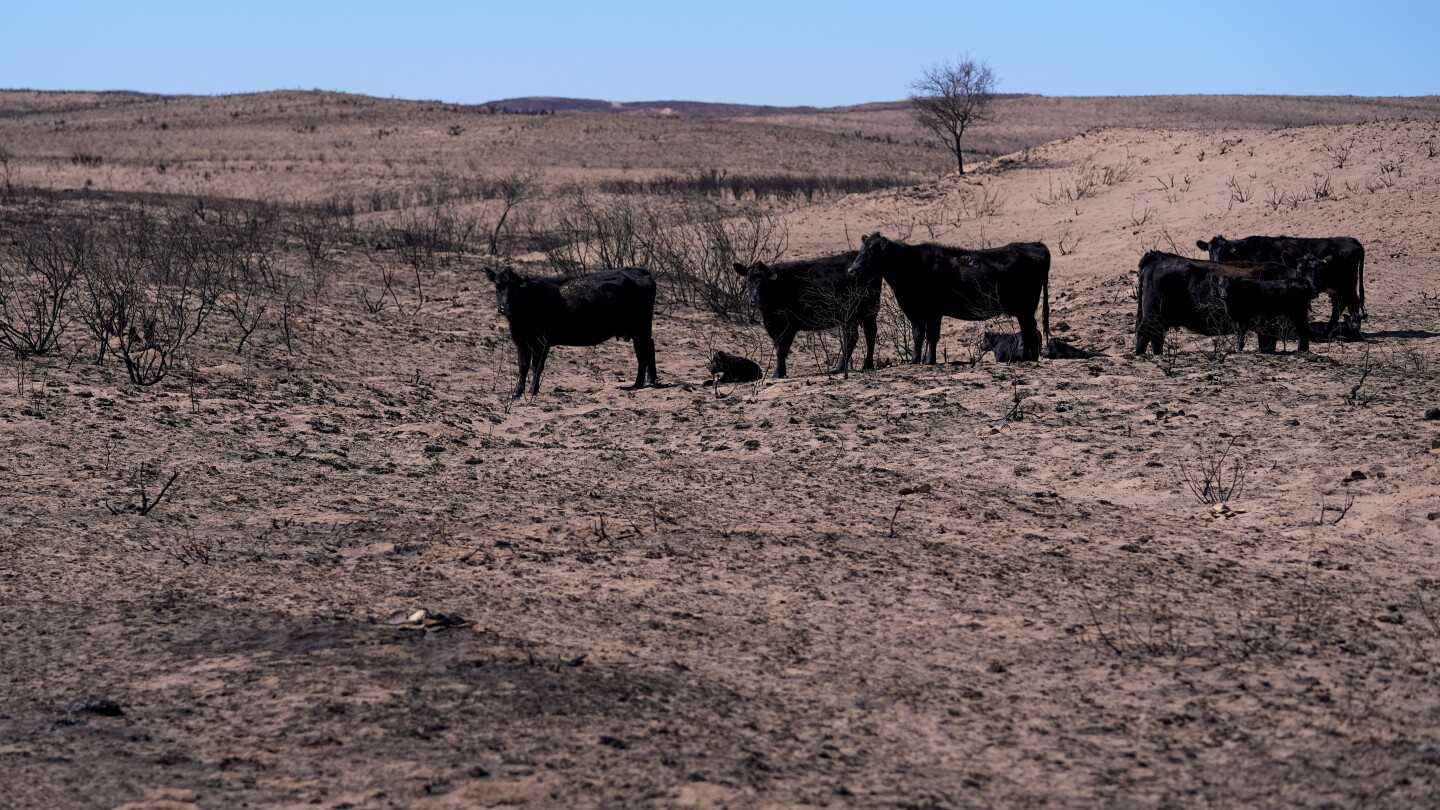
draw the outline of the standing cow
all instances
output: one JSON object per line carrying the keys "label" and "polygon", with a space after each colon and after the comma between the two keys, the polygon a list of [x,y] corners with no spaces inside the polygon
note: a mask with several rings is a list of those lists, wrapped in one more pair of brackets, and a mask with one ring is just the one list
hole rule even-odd
{"label": "standing cow", "polygon": [[1137,301],[1135,355],[1144,355],[1148,345],[1158,355],[1163,353],[1165,335],[1171,328],[1180,327],[1204,335],[1221,335],[1234,331],[1235,325],[1229,315],[1219,282],[1220,278],[1241,278],[1259,280],[1279,280],[1295,277],[1297,271],[1278,263],[1256,263],[1241,267],[1222,263],[1200,260],[1158,251],[1149,251],[1140,259]]}
{"label": "standing cow", "polygon": [[1319,261],[1312,280],[1315,297],[1323,292],[1331,297],[1332,312],[1326,332],[1335,333],[1342,309],[1349,309],[1347,332],[1356,337],[1360,336],[1361,320],[1367,316],[1364,303],[1364,249],[1360,242],[1350,237],[1309,238],[1252,236],[1234,240],[1217,236],[1208,242],[1197,241],[1197,247],[1207,252],[1211,261],[1248,260],[1262,262],[1280,262],[1293,267],[1308,253]]}
{"label": "standing cow", "polygon": [[974,250],[930,244],[911,245],[888,239],[878,233],[862,237],[862,246],[850,268],[850,274],[862,279],[884,278],[894,292],[897,303],[911,323],[914,343],[912,362],[934,364],[942,319],[948,317],[978,322],[1002,315],[1017,318],[1022,339],[1024,361],[1038,360],[1042,346],[1034,312],[1043,300],[1043,325],[1046,338],[1049,334],[1048,278],[1051,252],[1042,242],[1016,243],[999,248]]}
{"label": "standing cow", "polygon": [[1282,339],[1293,329],[1298,337],[1298,352],[1309,351],[1309,317],[1310,303],[1314,297],[1313,286],[1307,279],[1295,278],[1276,280],[1247,279],[1222,275],[1217,278],[1219,296],[1224,302],[1227,315],[1234,325],[1237,341],[1237,351],[1243,351],[1245,333],[1252,328],[1256,330],[1261,352],[1274,352],[1278,338]]}
{"label": "standing cow", "polygon": [[858,340],[858,328],[864,326],[867,347],[863,369],[873,369],[880,296],[879,278],[869,280],[853,278],[846,271],[857,253],[851,252],[808,260],[767,264],[759,261],[749,266],[734,264],[735,271],[746,278],[749,302],[760,311],[763,325],[773,342],[776,356],[774,378],[785,378],[787,357],[797,333],[841,327],[841,352],[835,373],[845,373]]}
{"label": "standing cow", "polygon": [[518,353],[518,381],[511,397],[523,395],[528,371],[534,370],[529,394],[536,395],[550,348],[555,345],[594,346],[612,338],[633,340],[638,369],[634,388],[658,382],[652,326],[656,287],[652,274],[643,268],[630,267],[568,277],[530,278],[506,268],[497,273],[487,268],[487,277],[495,284],[498,312],[507,318]]}

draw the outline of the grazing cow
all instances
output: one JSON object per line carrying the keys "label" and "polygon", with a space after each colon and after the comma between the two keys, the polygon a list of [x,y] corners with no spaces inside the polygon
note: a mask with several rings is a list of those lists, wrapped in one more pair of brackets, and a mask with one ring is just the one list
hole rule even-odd
{"label": "grazing cow", "polygon": [[518,353],[518,381],[511,397],[522,396],[528,371],[534,369],[529,394],[536,395],[550,348],[555,345],[594,346],[612,338],[633,340],[638,369],[634,388],[658,382],[652,326],[656,286],[652,275],[644,268],[630,267],[568,277],[531,278],[518,274],[508,267],[498,272],[486,269],[487,276],[495,284],[498,311],[507,318]]}
{"label": "grazing cow", "polygon": [[[997,362],[1020,362],[1025,360],[1022,334],[1018,333],[999,333],[987,331],[982,334],[980,345],[981,352],[992,351]],[[1042,356],[1051,359],[1082,359],[1099,356],[1104,354],[1080,349],[1059,338],[1051,337],[1047,340]]]}
{"label": "grazing cow", "polygon": [[1309,349],[1309,315],[1310,303],[1314,296],[1312,284],[1305,279],[1263,280],[1231,277],[1223,275],[1217,278],[1219,295],[1225,305],[1227,315],[1234,325],[1237,338],[1237,351],[1243,351],[1245,332],[1252,328],[1256,329],[1261,352],[1275,352],[1277,339],[1283,339],[1293,327],[1298,337],[1298,350],[1306,353]]}
{"label": "grazing cow", "polygon": [[1226,334],[1234,328],[1218,290],[1218,279],[1224,277],[1272,280],[1294,277],[1298,272],[1279,263],[1258,263],[1242,267],[1195,259],[1157,251],[1149,251],[1139,261],[1140,275],[1137,292],[1136,338],[1135,355],[1144,355],[1148,344],[1157,356],[1163,352],[1165,334],[1171,327],[1181,327],[1205,335]]}
{"label": "grazing cow", "polygon": [[719,375],[719,383],[727,383],[750,382],[761,379],[762,371],[759,365],[748,358],[721,351],[716,351],[709,366],[709,371],[712,376]]}
{"label": "grazing cow", "polygon": [[841,353],[835,373],[845,373],[858,339],[858,327],[864,326],[867,348],[863,369],[873,369],[881,284],[878,279],[864,280],[850,277],[846,272],[856,254],[852,252],[809,260],[783,262],[770,265],[760,261],[750,265],[734,264],[735,271],[747,279],[749,302],[760,311],[763,325],[773,341],[776,355],[774,378],[785,378],[788,353],[798,332],[841,327]]}
{"label": "grazing cow", "polygon": [[1018,319],[1025,360],[1038,360],[1042,348],[1034,311],[1043,299],[1043,320],[1045,336],[1049,335],[1048,277],[1051,253],[1042,242],[1017,243],[994,249],[971,250],[931,244],[911,245],[887,239],[878,233],[862,238],[862,247],[850,268],[850,274],[863,279],[883,278],[890,284],[898,304],[911,323],[914,346],[912,362],[934,364],[942,319],[947,316],[976,322],[1003,315]]}
{"label": "grazing cow", "polygon": [[1197,247],[1205,251],[1213,262],[1240,259],[1263,262],[1279,262],[1295,267],[1305,255],[1312,255],[1318,260],[1312,281],[1316,297],[1321,293],[1329,294],[1333,306],[1328,331],[1335,332],[1342,309],[1350,310],[1346,333],[1359,338],[1362,319],[1366,317],[1364,301],[1364,249],[1360,242],[1350,237],[1310,238],[1254,236],[1233,240],[1218,235],[1208,242],[1197,241]]}

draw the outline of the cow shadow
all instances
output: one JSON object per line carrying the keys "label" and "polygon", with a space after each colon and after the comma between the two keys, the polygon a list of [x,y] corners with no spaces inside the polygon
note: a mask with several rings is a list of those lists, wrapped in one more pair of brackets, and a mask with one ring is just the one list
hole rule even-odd
{"label": "cow shadow", "polygon": [[1413,329],[1398,329],[1392,330],[1369,332],[1365,332],[1365,337],[1369,339],[1395,338],[1398,339],[1424,339],[1440,337],[1440,333],[1425,330]]}

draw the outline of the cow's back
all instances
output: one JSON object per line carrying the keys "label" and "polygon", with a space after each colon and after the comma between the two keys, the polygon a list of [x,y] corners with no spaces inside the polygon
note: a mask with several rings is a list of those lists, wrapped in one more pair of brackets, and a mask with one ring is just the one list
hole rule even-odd
{"label": "cow's back", "polygon": [[657,288],[653,276],[644,268],[626,267],[551,280],[555,282],[555,295],[545,315],[544,334],[551,343],[563,345],[594,345],[613,338],[649,337]]}

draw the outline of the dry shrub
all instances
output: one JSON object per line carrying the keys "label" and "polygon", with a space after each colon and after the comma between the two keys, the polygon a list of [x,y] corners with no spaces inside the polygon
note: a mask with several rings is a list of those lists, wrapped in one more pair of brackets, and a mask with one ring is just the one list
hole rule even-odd
{"label": "dry shrub", "polygon": [[9,249],[0,255],[0,343],[19,357],[43,355],[56,351],[70,319],[67,307],[71,293],[87,264],[91,247],[86,231],[70,222],[33,226],[17,232]]}
{"label": "dry shrub", "polygon": [[634,197],[602,197],[579,191],[550,216],[553,225],[533,237],[554,267],[565,275],[630,266],[649,267],[675,304],[707,309],[727,317],[744,310],[744,279],[734,272],[733,265],[778,260],[788,246],[788,228],[780,218],[756,205],[741,205],[738,212],[717,206],[692,206],[682,219],[658,201]]}

